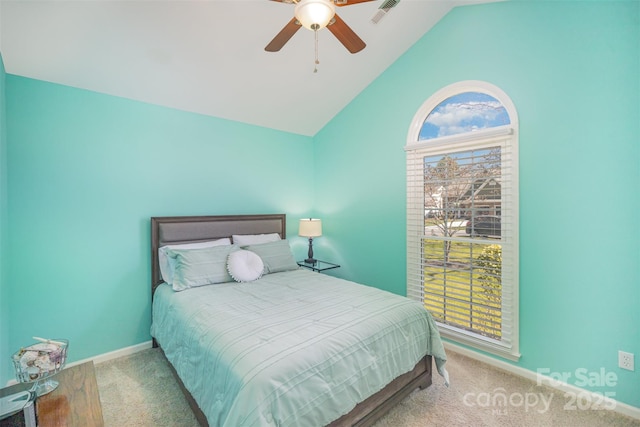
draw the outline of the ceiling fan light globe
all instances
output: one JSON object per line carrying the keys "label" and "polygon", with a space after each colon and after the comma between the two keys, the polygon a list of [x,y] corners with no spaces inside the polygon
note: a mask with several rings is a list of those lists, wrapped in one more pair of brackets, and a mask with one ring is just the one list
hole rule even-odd
{"label": "ceiling fan light globe", "polygon": [[301,0],[295,7],[294,15],[301,25],[310,30],[315,31],[326,27],[329,23],[335,14],[335,7],[332,0]]}

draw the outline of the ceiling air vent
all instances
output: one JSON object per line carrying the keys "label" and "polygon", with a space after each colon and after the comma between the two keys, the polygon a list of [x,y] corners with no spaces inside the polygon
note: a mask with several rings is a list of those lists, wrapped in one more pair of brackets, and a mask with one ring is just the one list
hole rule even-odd
{"label": "ceiling air vent", "polygon": [[380,20],[393,8],[398,4],[400,0],[385,0],[375,15],[371,18],[371,22],[375,24],[379,23]]}

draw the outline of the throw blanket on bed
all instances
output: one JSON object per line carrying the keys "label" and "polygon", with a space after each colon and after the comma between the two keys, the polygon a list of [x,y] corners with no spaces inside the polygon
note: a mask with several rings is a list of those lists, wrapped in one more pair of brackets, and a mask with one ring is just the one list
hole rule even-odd
{"label": "throw blanket on bed", "polygon": [[206,416],[211,426],[323,426],[347,413],[358,403],[381,389],[394,378],[410,370],[426,354],[434,355],[439,373],[444,374],[445,353],[434,321],[420,303],[385,291],[302,269],[266,275],[254,282],[217,284],[176,292],[164,283],[155,291],[151,332]]}

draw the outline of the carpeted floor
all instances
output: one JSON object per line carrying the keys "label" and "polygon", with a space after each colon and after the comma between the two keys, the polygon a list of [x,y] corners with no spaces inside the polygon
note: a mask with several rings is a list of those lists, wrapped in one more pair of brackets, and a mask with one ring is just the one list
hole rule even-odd
{"label": "carpeted floor", "polygon": [[[640,427],[640,421],[619,415],[611,411],[586,409],[582,402],[574,402],[562,392],[543,386],[449,351],[447,366],[451,379],[451,387],[445,387],[442,378],[434,373],[434,384],[427,389],[414,392],[377,423],[375,427],[479,426],[584,427],[608,426],[623,427]],[[138,353],[96,365],[96,375],[99,388],[106,427],[134,427],[138,426],[161,427],[197,427],[198,425],[165,360],[158,349],[149,349]],[[500,396],[506,396],[506,405],[499,405]]]}

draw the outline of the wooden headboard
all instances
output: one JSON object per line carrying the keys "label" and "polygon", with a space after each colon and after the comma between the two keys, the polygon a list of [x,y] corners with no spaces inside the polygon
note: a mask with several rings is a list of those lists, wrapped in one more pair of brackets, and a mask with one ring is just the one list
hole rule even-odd
{"label": "wooden headboard", "polygon": [[168,244],[174,244],[189,243],[212,240],[221,238],[230,237],[234,234],[255,234],[278,233],[282,239],[286,239],[286,214],[265,214],[263,215],[243,215],[156,217],[151,217],[151,235],[152,295],[158,285],[163,283],[159,268],[158,253],[158,248]]}

